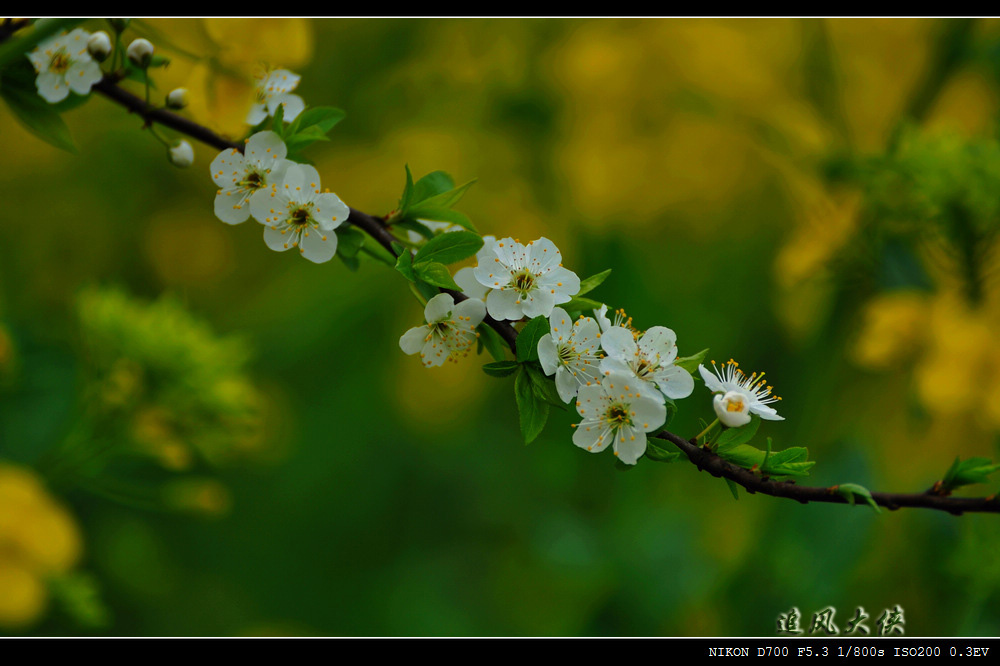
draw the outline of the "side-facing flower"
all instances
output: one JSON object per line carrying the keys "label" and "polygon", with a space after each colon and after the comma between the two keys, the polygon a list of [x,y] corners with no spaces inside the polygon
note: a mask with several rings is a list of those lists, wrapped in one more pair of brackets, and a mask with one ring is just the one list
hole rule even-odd
{"label": "side-facing flower", "polygon": [[748,423],[751,419],[751,413],[756,413],[764,420],[785,420],[768,404],[780,401],[780,397],[772,395],[773,387],[767,385],[763,378],[765,373],[753,373],[749,376],[742,372],[734,360],[730,358],[721,371],[713,360],[711,373],[704,365],[699,365],[699,371],[707,387],[716,394],[713,399],[713,406],[720,422],[729,427],[739,427]]}
{"label": "side-facing flower", "polygon": [[[685,398],[692,393],[695,384],[689,372],[673,364],[677,354],[676,335],[672,330],[661,326],[652,327],[636,339],[631,330],[620,326],[613,326],[602,333],[601,344],[607,356],[601,363],[601,372],[631,375],[657,389],[671,399]],[[655,389],[651,392],[660,395]]]}
{"label": "side-facing flower", "polygon": [[474,274],[478,282],[491,290],[487,296],[486,304],[489,315],[498,320],[518,320],[524,317],[549,316],[554,306],[567,302],[580,290],[580,281],[577,275],[562,266],[560,252],[551,241],[543,237],[525,246],[511,238],[505,238],[492,244],[487,244],[476,257],[480,260]]}
{"label": "side-facing flower", "polygon": [[467,299],[456,305],[452,296],[441,292],[428,301],[424,312],[426,324],[409,329],[400,339],[399,344],[404,353],[411,355],[419,353],[423,364],[428,367],[440,366],[449,359],[456,360],[460,356],[467,355],[475,344],[478,336],[475,330],[485,317],[485,305],[479,299]]}
{"label": "side-facing flower", "polygon": [[93,59],[88,51],[89,33],[81,29],[75,29],[67,34],[63,34],[41,42],[34,50],[27,54],[37,74],[36,87],[40,96],[50,103],[57,103],[65,99],[71,90],[80,95],[87,95],[94,84],[101,80],[102,74],[100,67]]}
{"label": "side-facing flower", "polygon": [[560,398],[566,402],[571,401],[582,387],[600,382],[599,362],[602,356],[600,348],[600,335],[597,322],[591,318],[582,316],[574,322],[563,308],[555,307],[549,319],[550,332],[540,338],[537,347],[540,363],[546,375],[555,375],[555,384]]}
{"label": "side-facing flower", "polygon": [[132,41],[127,48],[126,54],[130,61],[136,66],[144,69],[148,67],[151,63],[154,51],[154,47],[150,41],[143,38],[139,38]]}
{"label": "side-facing flower", "polygon": [[285,159],[287,147],[276,133],[269,131],[255,133],[247,140],[243,154],[235,149],[224,150],[214,159],[210,167],[212,179],[219,188],[214,203],[216,217],[228,224],[237,224],[246,221],[251,213],[251,201],[255,198],[268,198],[270,186],[282,177],[286,169],[294,163]]}
{"label": "side-facing flower", "polygon": [[[479,283],[475,276],[475,267],[463,267],[455,273],[454,278],[455,282],[461,287],[462,293],[471,298],[475,298],[485,302],[491,289]],[[485,257],[496,257],[492,252],[492,248],[496,245],[496,240],[495,236],[489,235],[483,236],[484,245],[476,255],[477,261],[481,263]]]}
{"label": "side-facing flower", "polygon": [[581,387],[576,404],[577,410],[583,419],[576,427],[573,437],[574,444],[591,452],[602,452],[609,444],[613,444],[615,455],[625,464],[635,464],[646,450],[646,434],[663,425],[666,418],[666,408],[661,399],[657,398],[655,390],[629,376],[612,374],[604,377],[601,382]]}
{"label": "side-facing flower", "polygon": [[301,255],[316,263],[323,263],[331,259],[336,252],[337,238],[333,231],[348,218],[351,209],[334,194],[321,191],[319,174],[313,166],[292,163],[288,166],[279,182],[272,183],[265,195],[251,198],[251,211],[254,218],[265,226],[264,239],[269,248],[276,251],[284,251],[292,247],[298,247]]}
{"label": "side-facing flower", "polygon": [[99,31],[91,34],[87,42],[87,49],[89,54],[98,62],[103,62],[112,53],[112,45],[108,33],[104,31]]}
{"label": "side-facing flower", "polygon": [[292,122],[305,108],[304,100],[299,96],[290,93],[297,87],[301,77],[293,72],[283,69],[279,69],[268,72],[263,72],[257,76],[257,83],[255,87],[255,101],[247,115],[246,122],[250,125],[257,125],[263,121],[269,116],[274,116],[279,106],[284,106],[283,116],[284,122]]}

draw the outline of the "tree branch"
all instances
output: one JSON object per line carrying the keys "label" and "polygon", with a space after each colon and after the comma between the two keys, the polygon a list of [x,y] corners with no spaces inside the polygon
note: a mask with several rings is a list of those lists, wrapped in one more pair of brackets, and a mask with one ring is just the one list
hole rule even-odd
{"label": "tree branch", "polygon": [[[655,435],[676,445],[698,469],[739,484],[750,494],[757,493],[794,500],[801,503],[818,502],[847,504],[848,500],[837,492],[836,486],[830,488],[801,486],[789,481],[775,481],[747,469],[731,464],[709,450],[670,432],[664,431]],[[141,98],[119,87],[120,76],[108,74],[93,88],[103,95],[143,118],[147,124],[156,123],[172,129],[220,150],[233,148],[242,151],[243,145],[229,140],[196,123],[169,111],[149,105]],[[958,515],[968,512],[1000,513],[1000,502],[996,495],[980,498],[963,498],[939,495],[930,490],[919,494],[907,494],[872,492],[872,499],[879,505],[891,510],[907,507],[938,510]],[[393,246],[397,240],[385,224],[383,219],[351,208],[348,222],[366,233],[394,256],[398,256]],[[517,331],[508,322],[499,322],[487,316],[484,321],[506,341],[512,350],[516,350]],[[463,293],[443,289],[459,302],[467,298]]]}

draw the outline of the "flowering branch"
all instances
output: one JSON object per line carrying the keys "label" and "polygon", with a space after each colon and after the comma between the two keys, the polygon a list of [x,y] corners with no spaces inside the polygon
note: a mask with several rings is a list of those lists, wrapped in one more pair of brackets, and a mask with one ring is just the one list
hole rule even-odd
{"label": "flowering branch", "polygon": [[[451,226],[462,228],[464,216],[449,209],[466,189],[421,181],[414,186],[408,170],[401,210],[381,218],[346,206],[334,194],[320,192],[316,169],[284,159],[289,150],[282,138],[294,139],[316,129],[325,133],[327,120],[314,115],[312,126],[284,125],[305,112],[305,103],[293,93],[299,76],[285,70],[272,70],[258,88],[258,100],[247,121],[258,125],[272,115],[271,131],[261,131],[239,144],[171,111],[150,104],[148,80],[145,99],[119,87],[127,72],[118,70],[88,79],[95,70],[88,58],[74,59],[56,40],[48,50],[31,52],[40,96],[53,103],[67,96],[66,85],[79,95],[94,90],[141,117],[147,130],[159,124],[222,151],[213,163],[212,175],[219,188],[215,212],[225,223],[238,224],[251,216],[265,226],[264,241],[278,251],[297,246],[306,258],[318,263],[332,259],[338,242],[333,230],[345,222],[365,233],[396,261],[396,269],[409,279],[426,304],[425,325],[412,328],[399,339],[401,348],[432,366],[468,353],[478,337],[476,330],[483,322],[511,349],[517,361],[506,361],[502,351],[490,350],[497,360],[483,369],[498,378],[516,373],[515,388],[525,438],[530,441],[544,428],[549,406],[573,402],[582,418],[572,439],[578,447],[597,453],[612,445],[621,463],[633,466],[641,456],[669,463],[683,456],[698,468],[747,491],[806,502],[854,503],[857,497],[874,507],[935,509],[957,515],[967,512],[1000,513],[998,497],[958,498],[949,496],[954,488],[980,481],[1000,467],[976,458],[955,464],[944,479],[922,494],[873,493],[855,484],[820,487],[799,486],[788,478],[805,475],[813,464],[801,446],[773,453],[748,446],[761,420],[783,420],[771,405],[779,400],[760,374],[745,375],[733,360],[711,372],[701,364],[704,354],[678,359],[675,332],[660,325],[638,332],[620,310],[613,323],[600,303],[582,297],[606,278],[607,272],[582,280],[562,265],[559,250],[544,237],[524,246],[512,239],[482,238],[472,231],[435,235],[418,212],[432,210]],[[713,405],[718,419],[689,441],[664,429],[668,414],[675,410],[674,400],[691,395],[696,367],[714,396]],[[128,58],[144,72],[151,64],[153,47],[144,39],[129,46]],[[170,150],[173,163],[186,167],[194,160],[190,146],[183,142]],[[428,232],[408,250],[392,227]],[[447,266],[475,253],[480,264],[451,276]],[[575,321],[566,313],[594,309],[595,319],[582,315]],[[88,50],[107,56],[107,45],[99,42]],[[80,80],[64,77],[67,71],[80,72]],[[423,200],[411,201],[423,183]],[[167,96],[182,102],[184,90]],[[520,332],[512,325],[526,319]]]}

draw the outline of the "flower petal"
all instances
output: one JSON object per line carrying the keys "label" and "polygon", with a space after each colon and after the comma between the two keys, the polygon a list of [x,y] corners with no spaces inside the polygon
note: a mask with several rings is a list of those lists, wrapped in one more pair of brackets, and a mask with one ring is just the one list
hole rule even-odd
{"label": "flower petal", "polygon": [[455,305],[453,297],[445,293],[440,293],[433,297],[427,302],[424,313],[426,323],[433,323],[449,319],[454,316]]}
{"label": "flower petal", "polygon": [[426,342],[429,331],[428,326],[420,326],[409,329],[399,340],[400,347],[405,354],[412,355],[418,353]]}
{"label": "flower petal", "polygon": [[321,229],[308,229],[302,232],[299,249],[303,257],[315,263],[324,263],[332,259],[335,254],[338,242],[335,232]]}

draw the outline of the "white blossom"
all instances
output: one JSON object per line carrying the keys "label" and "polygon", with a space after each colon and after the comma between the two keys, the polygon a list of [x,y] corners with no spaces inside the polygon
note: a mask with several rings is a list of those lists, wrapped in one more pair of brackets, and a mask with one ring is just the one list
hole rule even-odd
{"label": "white blossom", "polygon": [[255,101],[247,115],[246,122],[250,125],[257,125],[263,121],[269,116],[274,116],[279,106],[284,107],[283,114],[284,122],[292,122],[305,108],[304,100],[299,96],[290,93],[297,87],[301,77],[293,72],[283,69],[279,69],[268,72],[264,72],[257,77],[258,82],[255,88]]}
{"label": "white blossom", "polygon": [[449,359],[454,360],[469,353],[476,343],[479,334],[475,330],[485,317],[485,305],[479,299],[466,299],[456,305],[452,296],[441,292],[428,301],[424,312],[426,324],[409,329],[400,339],[399,344],[404,353],[411,355],[419,353],[422,363],[427,367],[439,366]]}
{"label": "white blossom", "polygon": [[562,266],[560,251],[551,241],[543,237],[525,246],[510,237],[486,244],[477,256],[478,264],[473,273],[479,283],[491,290],[487,295],[486,306],[491,317],[498,320],[519,320],[523,317],[549,316],[554,306],[567,302],[580,290],[580,281],[577,275]]}
{"label": "white blossom", "polygon": [[571,401],[582,387],[601,382],[599,364],[602,356],[600,348],[600,334],[597,322],[591,318],[582,316],[574,322],[563,308],[555,307],[549,319],[550,331],[539,339],[537,346],[540,363],[546,375],[555,375],[555,385],[560,398],[565,402]]}
{"label": "white blossom", "polygon": [[707,387],[716,394],[713,399],[713,406],[720,422],[729,427],[739,427],[749,422],[751,418],[751,413],[756,413],[764,420],[785,420],[769,405],[782,399],[772,395],[773,387],[768,385],[763,378],[765,373],[753,373],[748,376],[742,371],[734,360],[730,358],[721,371],[712,360],[712,373],[703,365],[699,365],[699,371]]}
{"label": "white blossom", "polygon": [[634,464],[646,452],[646,434],[662,426],[666,419],[666,407],[647,384],[624,375],[611,374],[604,377],[601,382],[580,388],[576,406],[583,419],[576,427],[573,437],[574,444],[591,452],[600,452],[612,443],[615,454],[623,463]]}
{"label": "white blossom", "polygon": [[92,34],[87,41],[87,49],[89,54],[98,62],[103,62],[110,54],[112,50],[112,46],[110,38],[107,32],[99,31]]}
{"label": "white blossom", "polygon": [[693,392],[694,380],[689,372],[673,364],[677,354],[676,335],[671,329],[660,326],[651,327],[637,338],[630,329],[619,326],[613,326],[602,333],[601,344],[607,356],[601,363],[601,372],[631,375],[655,388],[671,399],[685,398]]}
{"label": "white blossom", "polygon": [[252,217],[265,226],[264,239],[270,249],[281,252],[296,246],[305,258],[316,263],[322,263],[330,260],[336,252],[337,238],[333,230],[348,218],[351,210],[333,193],[321,191],[319,174],[315,168],[309,165],[292,163],[285,171],[280,181],[271,184],[264,194],[250,198]]}
{"label": "white blossom", "polygon": [[172,90],[166,97],[166,104],[169,108],[177,110],[185,108],[189,102],[189,93],[186,88],[180,87]]}
{"label": "white blossom", "polygon": [[246,221],[251,213],[250,202],[255,198],[269,198],[269,187],[283,176],[286,169],[293,163],[286,159],[287,148],[278,135],[270,131],[263,131],[255,134],[247,140],[243,154],[235,149],[223,150],[213,161],[210,168],[213,180],[219,188],[215,199],[214,210],[219,219],[229,224],[237,224]]}
{"label": "white blossom", "polygon": [[50,103],[57,103],[65,99],[71,91],[80,95],[87,95],[94,84],[101,80],[102,74],[99,64],[92,59],[87,47],[91,35],[82,29],[75,29],[67,34],[63,34],[41,42],[28,56],[37,74],[36,87],[40,96]]}

